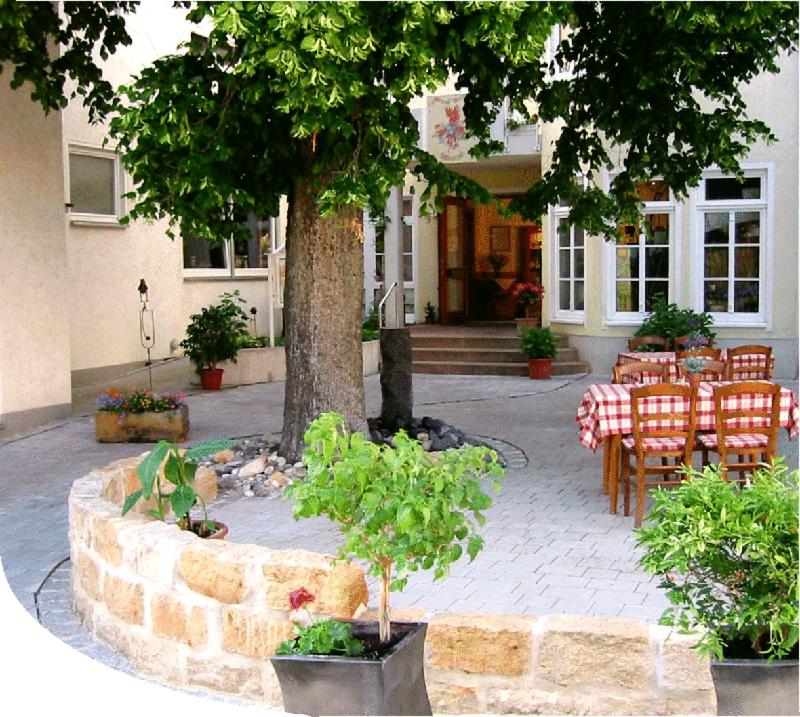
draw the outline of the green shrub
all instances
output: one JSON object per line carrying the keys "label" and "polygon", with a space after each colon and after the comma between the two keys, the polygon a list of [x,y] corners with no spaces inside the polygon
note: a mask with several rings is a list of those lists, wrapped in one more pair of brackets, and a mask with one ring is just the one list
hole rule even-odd
{"label": "green shrub", "polygon": [[523,328],[521,331],[520,350],[527,358],[532,359],[552,358],[556,356],[557,350],[556,339],[550,328]]}
{"label": "green shrub", "polygon": [[798,470],[788,473],[781,459],[772,465],[755,472],[751,481],[740,488],[737,483],[724,481],[717,466],[707,466],[702,473],[689,469],[687,479],[675,490],[655,492],[655,505],[644,527],[636,531],[638,545],[647,551],[640,561],[645,570],[660,577],[672,605],[662,616],[661,623],[677,627],[684,633],[698,627],[706,629],[697,646],[701,653],[720,659],[726,654],[726,648],[746,640],[755,654],[747,656],[777,658],[787,655],[798,642]]}
{"label": "green shrub", "polygon": [[219,303],[203,308],[199,314],[192,315],[186,330],[187,336],[180,344],[185,354],[194,365],[197,371],[216,368],[216,364],[225,360],[235,360],[242,338],[247,335],[247,326],[248,318],[240,304],[245,303],[237,291],[221,294]]}
{"label": "green shrub", "polygon": [[237,339],[239,349],[254,348],[262,348],[268,345],[268,337],[255,337],[248,333],[240,335]]}
{"label": "green shrub", "polygon": [[713,320],[709,313],[696,313],[691,308],[679,309],[676,304],[667,302],[666,298],[661,294],[654,298],[652,311],[640,328],[635,332],[635,336],[657,336],[669,339],[672,347],[675,348],[675,338],[683,336],[697,334],[711,339],[715,338],[716,333],[712,331]]}

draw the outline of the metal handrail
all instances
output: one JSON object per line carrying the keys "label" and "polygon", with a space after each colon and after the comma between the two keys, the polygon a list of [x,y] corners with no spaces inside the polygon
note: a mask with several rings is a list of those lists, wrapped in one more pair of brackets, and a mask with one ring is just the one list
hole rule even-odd
{"label": "metal handrail", "polygon": [[391,284],[388,290],[379,303],[378,308],[379,328],[385,328],[383,318],[382,310],[385,303],[391,294],[393,290],[398,286],[396,281]]}

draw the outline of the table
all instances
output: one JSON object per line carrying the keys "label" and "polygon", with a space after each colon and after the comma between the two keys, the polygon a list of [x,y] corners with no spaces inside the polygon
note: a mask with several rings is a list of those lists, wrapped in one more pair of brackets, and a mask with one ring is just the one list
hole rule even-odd
{"label": "table", "polygon": [[[579,442],[594,452],[601,443],[607,444],[604,459],[604,489],[609,478],[617,473],[619,447],[622,437],[632,433],[632,425],[630,392],[634,384],[592,384],[587,388],[575,417],[579,427]],[[715,431],[715,416],[713,394],[714,387],[733,383],[733,382],[700,382],[696,400],[696,430],[701,431]],[[796,397],[790,389],[782,387],[780,399],[780,425],[786,429],[792,441],[800,435],[800,408]],[[612,506],[613,513],[617,506]]]}
{"label": "table", "polygon": [[[676,352],[629,352],[618,353],[617,366],[640,361],[651,362],[668,366],[670,383],[679,379],[679,372]],[[759,367],[763,365],[763,356],[754,354],[745,354],[734,357],[734,365],[739,368],[751,365]],[[749,374],[741,374],[739,380],[747,380],[758,379],[764,373],[753,373]],[[723,349],[719,360],[727,363],[727,350]],[[770,368],[774,368],[774,356],[771,356]]]}

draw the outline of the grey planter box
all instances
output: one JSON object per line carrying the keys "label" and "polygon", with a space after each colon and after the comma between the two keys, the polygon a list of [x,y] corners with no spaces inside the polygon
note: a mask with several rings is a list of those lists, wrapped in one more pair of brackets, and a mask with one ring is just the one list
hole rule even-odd
{"label": "grey planter box", "polygon": [[[431,715],[431,708],[425,685],[423,652],[426,628],[426,623],[391,623],[392,633],[399,632],[405,635],[383,659],[377,660],[339,656],[318,656],[275,655],[270,658],[279,680],[285,711],[293,713],[301,713],[315,717],[322,715]],[[353,621],[353,634],[357,637],[377,634],[377,623]]]}
{"label": "grey planter box", "polygon": [[711,662],[711,671],[717,697],[717,715],[798,715],[798,660],[777,660],[770,663],[766,660],[756,659],[732,659]]}

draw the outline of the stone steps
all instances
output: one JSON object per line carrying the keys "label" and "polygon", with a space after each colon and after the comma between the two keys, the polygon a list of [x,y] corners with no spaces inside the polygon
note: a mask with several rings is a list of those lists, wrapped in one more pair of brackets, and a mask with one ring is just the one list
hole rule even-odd
{"label": "stone steps", "polygon": [[[513,348],[494,348],[430,347],[416,348],[412,349],[412,360],[416,362],[447,361],[487,363],[526,363],[526,359],[517,347]],[[579,360],[578,351],[573,348],[559,348],[554,363],[563,362],[574,362]]]}

